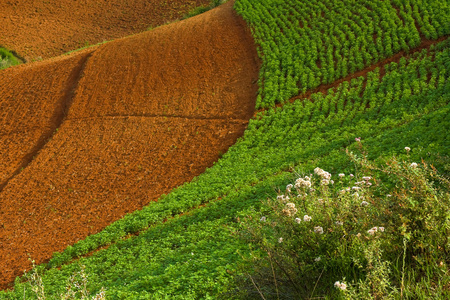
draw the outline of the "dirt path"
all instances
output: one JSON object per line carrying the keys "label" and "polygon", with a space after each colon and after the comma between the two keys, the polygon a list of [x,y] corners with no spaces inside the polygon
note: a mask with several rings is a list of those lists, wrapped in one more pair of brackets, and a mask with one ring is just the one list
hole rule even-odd
{"label": "dirt path", "polygon": [[179,18],[192,9],[199,6],[209,4],[210,0],[110,0],[106,1],[92,0],[5,0],[0,2],[0,45],[16,51],[19,55],[30,61],[49,58],[91,44],[91,45],[111,40],[147,30],[147,28],[161,25]]}
{"label": "dirt path", "polygon": [[[90,234],[96,233],[125,214],[141,208],[164,193],[202,173],[243,134],[248,120],[253,114],[257,90],[258,64],[255,45],[243,22],[232,9],[231,1],[214,10],[182,22],[160,27],[152,31],[106,44],[96,49],[48,62],[36,63],[0,72],[0,91],[4,107],[10,109],[0,120],[3,141],[9,141],[9,148],[2,149],[9,157],[0,161],[7,171],[2,174],[3,186],[0,195],[0,287],[5,288],[29,266],[28,255],[39,263],[48,260],[54,251],[59,251]],[[25,136],[18,141],[15,134]]]}

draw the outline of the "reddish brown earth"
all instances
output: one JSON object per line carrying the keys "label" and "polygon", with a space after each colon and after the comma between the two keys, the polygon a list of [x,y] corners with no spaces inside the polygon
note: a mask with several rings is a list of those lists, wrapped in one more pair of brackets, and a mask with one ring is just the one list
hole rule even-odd
{"label": "reddish brown earth", "polygon": [[253,114],[257,90],[258,64],[255,45],[244,23],[232,9],[232,1],[216,9],[191,19],[158,28],[151,31],[105,44],[97,48],[44,62],[33,63],[0,71],[0,121],[2,150],[0,188],[0,288],[7,288],[16,276],[30,268],[28,256],[40,263],[48,260],[54,251],[61,251],[67,246],[96,232],[128,213],[143,207],[164,193],[202,173],[243,134],[248,120]]}
{"label": "reddish brown earth", "polygon": [[15,51],[29,61],[52,57],[87,45],[107,41],[143,31],[150,27],[155,27],[179,18],[189,11],[196,7],[209,4],[210,0],[77,0],[2,0],[0,4],[0,45]]}

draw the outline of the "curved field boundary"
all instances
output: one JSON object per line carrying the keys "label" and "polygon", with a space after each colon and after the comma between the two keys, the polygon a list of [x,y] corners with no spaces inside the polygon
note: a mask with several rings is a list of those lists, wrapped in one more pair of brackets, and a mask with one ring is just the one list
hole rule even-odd
{"label": "curved field boundary", "polygon": [[[343,145],[355,149],[354,137],[361,134],[366,142],[378,149],[375,156],[386,155],[393,149],[404,153],[403,145],[412,145],[414,150],[411,159],[416,160],[422,155],[416,152],[420,144],[426,148],[421,153],[446,148],[430,146],[441,139],[444,130],[435,124],[448,121],[447,72],[444,62],[448,56],[448,47],[443,43],[430,53],[424,52],[400,63],[386,66],[386,75],[379,79],[379,69],[367,75],[367,90],[360,94],[364,79],[359,78],[349,84],[345,82],[334,95],[334,100],[317,93],[313,98],[315,103],[298,101],[278,111],[270,111],[261,120],[251,119],[247,137],[232,148],[216,166],[185,187],[174,191],[160,201],[125,217],[97,235],[90,236],[76,245],[67,248],[64,254],[55,256],[47,267],[54,268],[45,272],[45,278],[50,282],[60,281],[61,288],[67,279],[77,269],[78,263],[71,264],[58,270],[54,266],[68,261],[94,245],[103,245],[126,236],[126,232],[145,228],[144,223],[157,225],[134,239],[122,241],[105,251],[100,251],[91,258],[80,261],[96,278],[93,289],[107,288],[110,296],[129,295],[184,295],[191,292],[192,298],[203,298],[207,295],[216,295],[230,277],[228,270],[239,259],[235,248],[230,246],[235,240],[224,227],[233,226],[236,216],[244,216],[249,205],[275,193],[274,186],[282,187],[295,178],[288,175],[276,184],[269,180],[273,175],[298,161],[297,170],[311,170],[317,166],[323,167],[332,171],[343,170],[347,173],[354,172],[353,164],[349,165],[344,153],[338,150]],[[180,213],[223,194],[238,196],[232,206],[226,199],[216,202],[221,208],[195,210],[197,218],[180,218],[175,222],[159,226],[164,217]],[[421,90],[415,90],[413,95],[404,93],[417,78],[423,83]],[[400,98],[390,99],[390,87],[401,85]],[[337,115],[331,105],[337,98],[341,112]],[[378,123],[378,119],[392,117],[389,123]],[[265,189],[257,191],[250,186],[260,186],[261,179]],[[22,285],[16,285],[16,293],[21,297]],[[396,114],[398,108],[403,108],[404,114]],[[330,136],[341,136],[336,143]],[[303,130],[299,130],[298,124],[304,122]],[[393,147],[384,148],[385,142]],[[210,271],[205,273],[205,263]],[[367,101],[372,105],[367,108]],[[140,289],[144,285],[149,288]]]}
{"label": "curved field boundary", "polygon": [[[176,210],[183,212],[177,213],[173,213],[172,203],[164,203],[165,207],[160,207],[153,213],[146,214],[154,219],[146,221],[151,225],[139,228],[133,233],[123,231],[125,235],[112,238],[106,233],[103,235],[107,243],[99,244],[94,250],[91,248],[79,255],[72,255],[69,253],[77,253],[82,246],[79,248],[75,246],[69,251],[66,250],[63,255],[59,256],[55,260],[50,262],[50,267],[54,267],[70,263],[81,257],[87,257],[101,250],[106,249],[120,241],[138,235],[142,233],[154,225],[191,213],[202,207],[208,206],[226,196],[228,192],[218,198],[202,200],[201,204],[192,207],[184,206],[183,207],[177,206]],[[432,47],[448,37],[443,37],[438,40],[432,41],[424,39],[420,46],[407,52],[402,52],[391,57],[381,62],[375,64],[351,76],[336,81],[332,84],[328,85],[326,89],[317,89],[314,93],[324,93],[331,88],[336,88],[345,81],[349,81],[353,78],[364,77],[364,85],[367,78],[367,74],[377,68],[384,70],[384,66],[394,62],[399,62],[401,58],[410,58],[415,53],[425,49],[427,51]],[[300,96],[292,98],[290,102],[297,100],[305,100],[310,98],[311,94]],[[83,244],[86,246],[102,239],[101,232],[97,237]],[[126,227],[121,220],[115,224],[117,228],[122,230]],[[291,167],[279,171],[283,172],[292,172]],[[232,192],[240,190],[243,187],[235,187]],[[383,70],[380,74],[380,81],[385,74]],[[288,102],[277,105],[280,107],[287,104]],[[145,218],[137,215],[136,219]],[[261,112],[268,111],[268,108],[260,111]],[[120,221],[123,224],[119,225]]]}
{"label": "curved field boundary", "polygon": [[29,138],[5,151],[10,156],[2,163],[11,170],[4,177],[3,188],[0,193],[0,245],[0,288],[7,288],[14,278],[30,267],[29,256],[39,263],[47,261],[54,252],[62,250],[87,236],[98,232],[111,223],[159,198],[163,194],[197,176],[214,163],[243,133],[254,110],[257,89],[258,65],[255,44],[244,22],[233,10],[231,2],[204,14],[138,35],[108,43],[88,53],[82,52],[68,58],[9,69],[0,75],[7,79],[1,89],[10,93],[4,105],[7,109],[0,123],[1,128],[10,128],[1,135],[13,145],[17,127],[24,126],[20,131]]}
{"label": "curved field boundary", "polygon": [[180,18],[194,8],[209,4],[211,0],[154,0],[150,1],[138,0],[130,0],[126,1],[118,0],[101,1],[95,0],[72,1],[68,0],[34,0],[31,5],[29,0],[0,1],[0,18],[2,26],[0,28],[0,44],[15,51],[27,61],[41,60],[59,55],[78,48],[135,34]]}

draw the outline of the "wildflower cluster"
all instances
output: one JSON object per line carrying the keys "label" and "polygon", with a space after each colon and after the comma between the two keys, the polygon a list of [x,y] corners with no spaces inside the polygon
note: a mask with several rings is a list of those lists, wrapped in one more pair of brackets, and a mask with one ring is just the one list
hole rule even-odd
{"label": "wildflower cluster", "polygon": [[294,216],[297,212],[297,210],[294,203],[287,203],[285,207],[282,211],[286,216],[290,217]]}
{"label": "wildflower cluster", "polygon": [[[377,294],[381,298],[393,296],[400,288],[391,286],[400,281],[398,271],[394,274],[390,268],[403,255],[409,255],[405,260],[413,261],[430,253],[428,260],[439,259],[435,266],[446,265],[442,249],[447,249],[446,242],[450,232],[442,223],[450,219],[450,197],[438,200],[436,192],[424,177],[430,170],[424,171],[413,163],[400,163],[395,160],[386,162],[383,167],[375,168],[365,160],[360,160],[350,155],[355,162],[361,165],[362,174],[340,173],[332,174],[318,167],[314,169],[314,175],[300,176],[273,200],[268,200],[265,207],[265,216],[259,216],[259,229],[253,231],[256,237],[253,241],[262,241],[260,245],[268,255],[269,261],[262,260],[259,271],[264,275],[263,269],[268,272],[261,280],[269,286],[276,282],[274,289],[293,292],[297,298],[310,298],[309,292],[316,286],[309,286],[304,282],[319,283],[323,291],[335,287],[335,293],[343,293],[347,299],[363,299]],[[324,268],[336,270],[350,270],[345,274],[346,282],[338,281],[342,277],[342,273],[322,272]],[[296,285],[292,290],[287,285]],[[403,252],[404,246],[410,250]],[[407,246],[403,242],[408,241]]]}
{"label": "wildflower cluster", "polygon": [[329,180],[331,179],[331,175],[329,172],[325,171],[324,170],[317,167],[317,168],[314,169],[314,173],[320,176],[321,178],[321,185],[329,185],[331,182],[333,185],[334,181],[333,180]]}
{"label": "wildflower cluster", "polygon": [[336,281],[334,284],[335,287],[342,290],[346,290],[347,289],[347,285],[343,282],[341,283],[340,281]]}
{"label": "wildflower cluster", "polygon": [[384,227],[372,227],[371,229],[367,231],[369,235],[375,235],[375,233],[379,231],[380,232],[384,232]]}

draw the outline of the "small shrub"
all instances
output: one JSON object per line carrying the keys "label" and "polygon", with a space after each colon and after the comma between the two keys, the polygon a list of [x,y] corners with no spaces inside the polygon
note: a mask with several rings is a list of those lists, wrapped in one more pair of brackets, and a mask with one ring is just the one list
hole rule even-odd
{"label": "small shrub", "polygon": [[450,261],[450,182],[441,176],[433,167],[424,162],[398,161],[395,157],[386,161],[384,165],[378,166],[367,160],[367,156],[348,153],[358,170],[355,174],[331,174],[319,168],[314,169],[314,174],[302,175],[278,193],[277,197],[264,200],[262,210],[248,216],[241,224],[240,236],[252,247],[252,255],[246,258],[246,265],[242,268],[243,275],[237,278],[239,296],[245,298],[282,299],[307,299],[317,297],[355,299],[400,299],[420,294],[423,299],[449,297],[450,274],[448,268]]}

